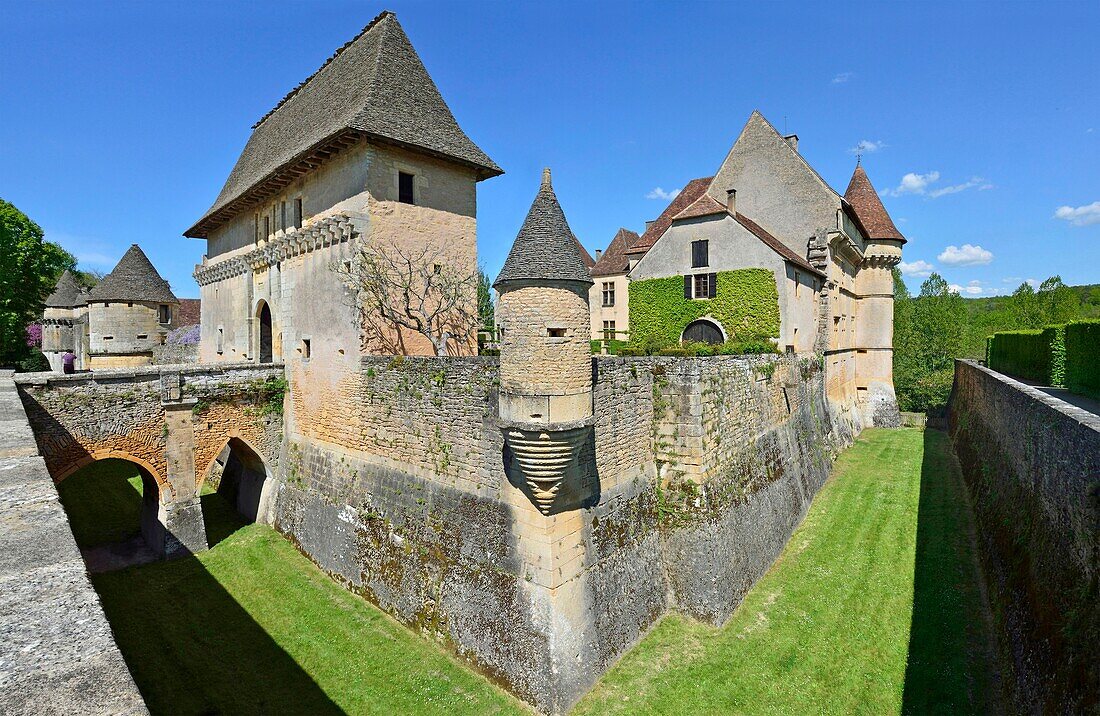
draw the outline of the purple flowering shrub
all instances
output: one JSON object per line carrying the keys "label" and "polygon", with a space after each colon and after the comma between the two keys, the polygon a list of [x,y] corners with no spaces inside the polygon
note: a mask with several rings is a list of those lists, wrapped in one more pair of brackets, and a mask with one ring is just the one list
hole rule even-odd
{"label": "purple flowering shrub", "polygon": [[194,325],[192,326],[185,326],[174,330],[168,333],[166,340],[168,344],[189,346],[196,345],[200,342],[201,329],[200,325]]}
{"label": "purple flowering shrub", "polygon": [[40,348],[42,344],[42,326],[37,323],[32,323],[26,326],[26,345],[29,347]]}

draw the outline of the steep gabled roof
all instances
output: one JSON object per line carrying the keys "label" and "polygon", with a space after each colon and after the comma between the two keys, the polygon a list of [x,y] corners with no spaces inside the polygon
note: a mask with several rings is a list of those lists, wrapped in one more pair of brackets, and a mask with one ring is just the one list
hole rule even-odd
{"label": "steep gabled roof", "polygon": [[159,303],[178,303],[167,282],[160,276],[147,257],[137,244],[133,244],[126,252],[112,271],[99,282],[92,290],[89,300],[98,302],[113,301],[141,301]]}
{"label": "steep gabled roof", "polygon": [[787,261],[804,270],[822,277],[827,276],[824,272],[812,266],[806,258],[800,256],[781,241],[746,216],[736,213],[734,218],[744,227],[752,233],[765,244]]}
{"label": "steep gabled roof", "polygon": [[593,283],[588,269],[585,265],[581,248],[569,226],[552,187],[550,169],[544,169],[541,185],[500,273],[493,284],[495,288],[506,282],[522,280],[574,281],[589,284]]}
{"label": "steep gabled roof", "polygon": [[844,196],[870,239],[889,239],[907,241],[894,224],[862,166],[858,162]]}
{"label": "steep gabled roof", "polygon": [[712,197],[705,193],[696,200],[696,201],[681,212],[673,217],[673,222],[686,219],[702,217],[728,213],[727,207],[712,198]]}
{"label": "steep gabled roof", "polygon": [[55,289],[45,301],[45,306],[55,308],[70,308],[86,305],[86,295],[69,270],[65,270],[57,282]]}
{"label": "steep gabled roof", "polygon": [[468,165],[476,170],[481,180],[504,172],[463,132],[392,11],[382,13],[285,97],[254,126],[250,138],[214,204],[185,235],[202,238],[213,228],[265,197],[251,197],[269,180],[319,152],[325,157],[361,136],[410,148]]}
{"label": "steep gabled roof", "polygon": [[591,270],[592,277],[615,275],[626,273],[629,267],[629,260],[625,252],[640,238],[637,233],[625,228],[620,228],[607,248]]}
{"label": "steep gabled roof", "polygon": [[638,241],[627,250],[626,254],[643,254],[650,249],[669,227],[676,216],[693,204],[705,193],[713,177],[707,177],[691,180],[670,203],[656,220],[648,226]]}

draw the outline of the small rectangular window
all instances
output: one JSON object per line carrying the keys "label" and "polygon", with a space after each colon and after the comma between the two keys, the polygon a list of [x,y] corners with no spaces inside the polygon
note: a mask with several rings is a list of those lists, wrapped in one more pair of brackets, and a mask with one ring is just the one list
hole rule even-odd
{"label": "small rectangular window", "polygon": [[716,296],[715,285],[715,274],[694,274],[693,298],[699,299],[712,298]]}
{"label": "small rectangular window", "polygon": [[294,228],[301,228],[303,224],[303,201],[300,197],[295,199],[294,218]]}
{"label": "small rectangular window", "polygon": [[138,334],[137,337],[138,340],[145,340],[149,337],[148,336],[147,334]]}
{"label": "small rectangular window", "polygon": [[566,328],[548,328],[548,333],[549,337],[558,338],[566,338]]}
{"label": "small rectangular window", "polygon": [[691,242],[692,268],[705,267],[709,266],[709,240],[697,240]]}
{"label": "small rectangular window", "polygon": [[415,204],[414,189],[414,175],[403,172],[398,172],[398,178],[399,202],[410,204]]}
{"label": "small rectangular window", "polygon": [[613,321],[603,321],[603,338],[606,340],[614,340],[616,332],[616,322],[612,320]]}
{"label": "small rectangular window", "polygon": [[170,323],[171,317],[170,306],[166,304],[159,304],[159,322],[165,325]]}
{"label": "small rectangular window", "polygon": [[303,360],[309,360],[311,353],[311,339],[303,338],[301,348],[301,352]]}
{"label": "small rectangular window", "polygon": [[615,286],[614,282],[602,282],[602,305],[605,307],[613,307],[615,304]]}

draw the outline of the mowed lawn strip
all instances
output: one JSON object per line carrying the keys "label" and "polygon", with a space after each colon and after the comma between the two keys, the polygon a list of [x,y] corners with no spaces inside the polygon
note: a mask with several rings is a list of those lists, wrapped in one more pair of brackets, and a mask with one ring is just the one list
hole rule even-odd
{"label": "mowed lawn strip", "polygon": [[[974,648],[975,641],[955,639],[949,631],[966,618],[981,622],[982,603],[974,585],[951,606],[953,614],[930,617],[934,623],[921,625],[925,641],[922,659],[952,658],[967,671],[924,699],[912,688],[905,690],[914,600],[914,577],[923,466],[926,492],[943,492],[956,476],[946,459],[936,463],[944,471],[937,473],[924,461],[925,435],[921,430],[868,430],[838,459],[831,477],[777,563],[749,594],[725,626],[716,629],[676,614],[667,616],[601,680],[595,689],[577,706],[576,713],[751,714],[860,713],[879,714],[979,711],[985,695],[974,691],[981,672],[990,668],[988,652]],[[972,568],[974,564],[966,529],[969,516],[964,507],[944,514],[929,527],[958,548],[947,551]],[[951,573],[972,581],[974,570],[956,569]],[[947,450],[947,441],[932,439],[930,450]],[[954,700],[954,709],[946,708],[945,695]],[[959,657],[954,651],[972,649]]]}
{"label": "mowed lawn strip", "polygon": [[92,576],[126,660],[153,714],[327,714],[413,714],[426,713],[489,714],[527,712],[523,705],[481,676],[334,582],[268,526],[248,525],[197,557]]}

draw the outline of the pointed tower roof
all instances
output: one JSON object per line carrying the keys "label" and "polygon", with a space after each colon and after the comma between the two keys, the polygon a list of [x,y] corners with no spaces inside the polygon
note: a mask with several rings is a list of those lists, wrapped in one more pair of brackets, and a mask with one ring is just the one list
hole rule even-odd
{"label": "pointed tower roof", "polygon": [[550,170],[543,169],[542,183],[499,275],[494,283],[494,288],[506,282],[524,280],[570,281],[592,284],[592,280],[583,258],[581,249],[573,234],[552,188]]}
{"label": "pointed tower roof", "polygon": [[57,282],[55,289],[45,301],[46,307],[59,308],[70,308],[86,305],[86,297],[82,289],[69,270],[65,270]]}
{"label": "pointed tower roof", "polygon": [[857,160],[857,165],[843,198],[849,203],[860,222],[871,239],[890,239],[905,242],[906,240],[894,224],[861,164]]}
{"label": "pointed tower roof", "polygon": [[482,179],[502,174],[501,168],[464,134],[392,11],[381,13],[253,126],[252,134],[214,204],[185,235],[204,238],[210,230],[281,188],[323,159],[363,137],[394,144],[467,165]]}
{"label": "pointed tower roof", "polygon": [[178,303],[167,282],[161,277],[145,254],[137,244],[133,244],[126,252],[112,271],[107,275],[91,290],[90,301],[142,301],[160,303]]}

